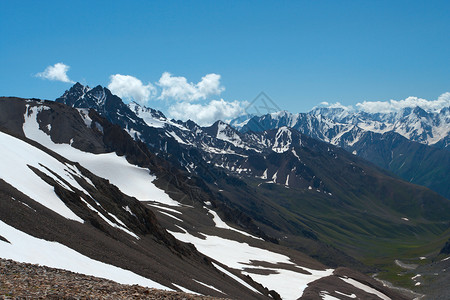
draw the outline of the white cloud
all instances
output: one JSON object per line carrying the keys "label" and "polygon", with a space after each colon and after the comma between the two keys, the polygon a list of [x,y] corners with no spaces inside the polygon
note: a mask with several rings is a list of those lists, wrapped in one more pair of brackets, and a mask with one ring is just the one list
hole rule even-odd
{"label": "white cloud", "polygon": [[180,76],[173,76],[169,72],[164,72],[157,84],[163,89],[159,98],[162,99],[172,99],[184,101],[193,101],[206,98],[213,95],[219,95],[226,89],[220,85],[220,80],[221,76],[213,73],[205,75],[197,84],[187,82],[187,78]]}
{"label": "white cloud", "polygon": [[218,120],[228,121],[245,113],[244,107],[247,103],[238,101],[228,102],[222,99],[220,100],[213,100],[205,104],[194,104],[187,102],[179,102],[169,108],[169,114],[171,118],[184,120],[184,121],[189,119],[202,126],[210,125]]}
{"label": "white cloud", "polygon": [[446,92],[439,96],[437,100],[436,99],[436,103],[442,103],[442,107],[439,108],[442,108],[450,105],[450,92]]}
{"label": "white cloud", "polygon": [[357,103],[356,105],[360,110],[371,113],[384,113],[397,112],[405,108],[409,107],[413,108],[418,106],[427,111],[440,111],[442,108],[450,106],[450,93],[448,92],[439,96],[437,100],[428,100],[416,97],[409,97],[403,100],[377,101],[365,101],[361,103]]}
{"label": "white cloud", "polygon": [[[426,111],[433,112],[439,112],[442,108],[450,106],[450,92],[446,92],[438,97],[438,99],[434,100],[428,100],[412,96],[402,100],[376,101],[364,101],[356,104],[357,110],[364,111],[370,113],[385,113],[398,112],[405,108],[414,108],[418,106]],[[351,111],[354,110],[352,105],[345,106],[338,102],[334,103],[325,102],[321,102],[319,105],[331,108],[340,108]]]}
{"label": "white cloud", "polygon": [[38,77],[45,79],[70,83],[75,83],[67,77],[67,73],[70,67],[69,66],[64,64],[65,63],[56,63],[56,64],[52,66],[48,66],[44,71],[36,74],[35,76]]}
{"label": "white cloud", "polygon": [[343,105],[339,102],[329,104],[326,102],[325,101],[327,107],[332,108],[339,108],[345,110],[353,110],[353,107],[351,105],[347,106]]}
{"label": "white cloud", "polygon": [[112,93],[126,100],[134,100],[142,104],[146,104],[150,99],[156,95],[156,88],[150,83],[146,85],[143,84],[142,81],[135,77],[128,75],[115,74],[110,76],[110,82],[108,85],[108,89],[110,89]]}
{"label": "white cloud", "polygon": [[164,102],[168,107],[168,115],[172,118],[182,120],[186,120],[190,119],[202,126],[209,125],[218,120],[228,121],[245,113],[245,106],[249,103],[236,101],[228,102],[222,99],[218,100],[212,100],[206,103],[192,103],[192,101],[206,99],[210,96],[219,94],[225,89],[220,84],[220,75],[211,73],[206,75],[197,83],[189,83],[185,77],[173,76],[166,71],[155,85],[149,83],[145,85],[138,78],[128,75],[115,74],[110,76],[110,82],[108,86],[111,92],[124,99],[134,100],[142,104],[146,104],[150,99],[160,99],[169,100]]}

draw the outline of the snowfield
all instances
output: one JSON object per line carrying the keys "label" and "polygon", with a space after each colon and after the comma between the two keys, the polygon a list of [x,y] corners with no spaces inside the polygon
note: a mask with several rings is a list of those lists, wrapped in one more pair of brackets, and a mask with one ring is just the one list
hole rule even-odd
{"label": "snowfield", "polygon": [[[243,231],[231,227],[222,220],[214,210],[208,209],[208,211],[213,217],[213,221],[214,221],[216,227],[219,228],[231,230],[239,233],[256,239],[262,240],[264,239],[255,236]],[[205,208],[207,209],[208,208],[204,207]]]}
{"label": "snowfield", "polygon": [[[302,294],[308,283],[324,277],[332,275],[334,269],[320,270],[314,270],[298,266],[292,263],[289,257],[263,249],[251,246],[248,244],[222,238],[217,236],[213,236],[202,234],[205,238],[204,239],[196,237],[184,231],[184,233],[168,231],[179,240],[194,244],[197,249],[202,253],[210,257],[231,268],[239,270],[245,275],[249,275],[255,281],[270,289],[278,292],[283,299],[298,299]],[[275,264],[280,263],[284,263],[294,265],[300,270],[296,272],[274,267],[269,268],[252,265],[252,261],[263,261]],[[245,268],[253,268],[273,271],[274,274],[264,275],[256,274],[244,271]],[[309,274],[299,273],[306,270]]]}
{"label": "snowfield", "polygon": [[67,144],[57,144],[52,141],[49,135],[39,129],[39,125],[36,118],[39,111],[43,109],[42,107],[32,107],[28,106],[25,115],[25,122],[23,128],[26,137],[31,139],[52,150],[68,159],[79,163],[84,167],[96,175],[109,180],[113,184],[117,186],[122,192],[139,200],[144,201],[156,201],[167,205],[178,206],[179,203],[170,198],[164,191],[158,188],[152,183],[157,178],[150,174],[148,169],[138,167],[130,164],[125,157],[121,157],[114,153],[96,154],[81,151]]}
{"label": "snowfield", "polygon": [[258,269],[265,270],[270,270],[276,272],[275,274],[265,275],[257,274],[246,272],[242,272],[242,274],[251,276],[253,280],[263,285],[278,292],[283,299],[298,299],[302,295],[308,284],[323,277],[332,275],[333,271],[332,269],[322,270],[315,270],[300,268],[306,270],[312,274],[309,275],[279,268],[266,268],[258,267]]}
{"label": "snowfield", "polygon": [[115,281],[124,284],[138,284],[146,287],[171,290],[163,285],[127,270],[94,260],[77,252],[66,246],[56,242],[52,242],[36,238],[14,228],[1,221],[0,222],[0,235],[9,241],[9,243],[0,240],[0,257],[17,261],[22,262],[43,265],[50,267],[68,270],[74,272],[103,278]]}
{"label": "snowfield", "polygon": [[341,277],[340,279],[368,293],[374,294],[375,295],[384,300],[390,300],[392,299],[375,289],[362,283],[351,278],[343,278]]}
{"label": "snowfield", "polygon": [[[69,209],[59,197],[55,194],[54,187],[48,184],[39,177],[29,166],[34,167],[53,179],[61,186],[69,191],[78,190],[89,196],[89,192],[82,188],[75,179],[75,177],[80,177],[84,179],[93,186],[93,184],[88,178],[84,177],[76,167],[62,163],[46,153],[21,140],[0,132],[0,144],[3,145],[2,154],[0,157],[0,178],[16,188],[34,200],[64,217],[68,219],[83,223],[84,221]],[[112,222],[99,211],[83,199],[80,198],[86,205],[90,209],[96,213],[106,222],[111,226],[117,228],[138,239],[140,238],[128,229],[116,216],[109,214],[117,223]],[[70,186],[62,182],[53,172],[70,184]]]}
{"label": "snowfield", "polygon": [[228,128],[229,125],[225,123],[221,122],[218,123],[218,128],[216,136],[216,138],[230,143],[237,147],[243,147],[241,138],[236,133],[232,131],[227,134]]}
{"label": "snowfield", "polygon": [[[55,194],[53,186],[49,185],[31,170],[29,166],[35,167],[58,181],[56,177],[44,168],[48,168],[63,178],[76,188],[81,188],[68,170],[68,167],[46,153],[38,149],[19,139],[13,137],[0,131],[0,143],[2,151],[2,155],[0,155],[0,178],[34,200],[64,217],[73,220],[83,223],[84,221],[69,209],[59,197]],[[66,186],[61,181],[61,185]],[[64,188],[70,189],[68,186]]]}

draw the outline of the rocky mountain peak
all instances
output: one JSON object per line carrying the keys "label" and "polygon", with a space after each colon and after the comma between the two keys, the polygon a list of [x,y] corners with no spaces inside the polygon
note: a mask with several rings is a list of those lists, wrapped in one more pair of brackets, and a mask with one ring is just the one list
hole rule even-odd
{"label": "rocky mountain peak", "polygon": [[56,99],[56,102],[58,102],[66,104],[70,106],[74,106],[76,101],[83,99],[85,94],[91,90],[92,89],[88,86],[83,86],[81,83],[77,82],[70,89],[65,91],[65,92],[60,98]]}
{"label": "rocky mountain peak", "polygon": [[88,86],[84,86],[77,82],[74,86],[73,86],[60,97],[55,100],[56,102],[63,103],[74,108],[93,109],[97,111],[104,116],[114,115],[119,111],[129,114],[131,113],[128,108],[122,101],[122,99],[115,95],[113,95],[109,89],[100,85],[90,89]]}
{"label": "rocky mountain peak", "polygon": [[442,110],[441,108],[440,114],[443,115],[449,115],[450,113],[450,106],[446,107],[445,106]]}
{"label": "rocky mountain peak", "polygon": [[428,114],[425,110],[418,106],[417,106],[413,109],[413,113],[420,117],[427,117],[428,115]]}
{"label": "rocky mountain peak", "polygon": [[147,114],[149,114],[151,117],[161,119],[167,120],[167,118],[164,114],[164,113],[160,111],[149,107],[143,106],[140,104],[134,101],[133,101],[128,104],[128,106],[129,108],[138,115]]}

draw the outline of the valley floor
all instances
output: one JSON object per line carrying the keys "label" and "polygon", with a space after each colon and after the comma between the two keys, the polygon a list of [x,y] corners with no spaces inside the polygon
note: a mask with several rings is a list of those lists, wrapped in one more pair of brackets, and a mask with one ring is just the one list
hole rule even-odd
{"label": "valley floor", "polygon": [[49,298],[56,299],[149,299],[175,299],[210,300],[219,298],[208,297],[191,294],[154,289],[151,289],[136,285],[125,285],[101,278],[79,274],[68,271],[31,264],[23,263],[19,263],[12,260],[0,259],[0,298],[5,299],[18,299],[16,298],[37,299]]}

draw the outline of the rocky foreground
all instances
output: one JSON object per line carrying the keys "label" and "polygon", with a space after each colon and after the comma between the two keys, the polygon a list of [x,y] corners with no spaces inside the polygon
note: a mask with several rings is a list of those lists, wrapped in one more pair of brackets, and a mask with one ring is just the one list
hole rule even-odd
{"label": "rocky foreground", "polygon": [[198,300],[207,299],[209,300],[218,298],[194,295],[180,292],[172,292],[161,290],[151,289],[136,285],[125,285],[97,277],[84,275],[64,270],[24,263],[20,263],[10,260],[0,259],[0,297],[3,299],[17,299],[15,298],[38,299],[48,298],[57,299],[166,299],[189,299]]}

